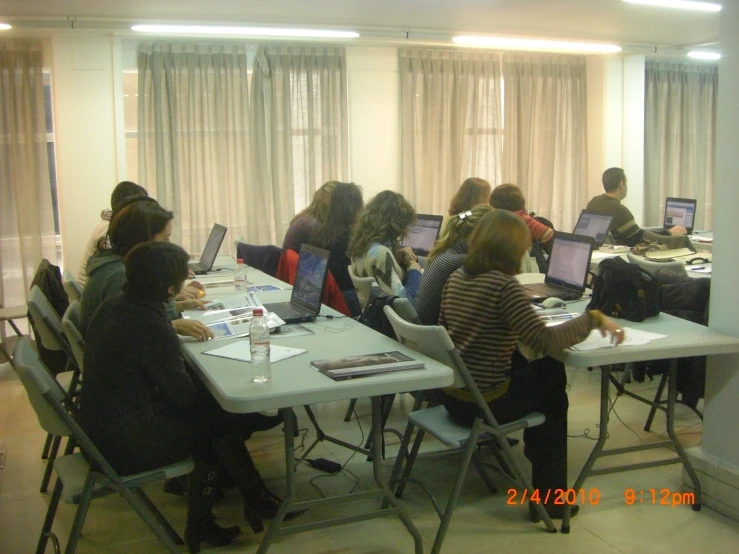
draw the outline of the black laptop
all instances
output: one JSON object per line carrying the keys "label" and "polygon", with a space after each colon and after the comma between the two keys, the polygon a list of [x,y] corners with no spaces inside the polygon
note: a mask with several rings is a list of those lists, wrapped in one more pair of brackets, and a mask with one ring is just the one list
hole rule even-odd
{"label": "black laptop", "polygon": [[214,224],[213,228],[199,261],[197,262],[190,262],[187,267],[195,273],[199,275],[208,273],[211,270],[225,236],[227,228],[219,224]]}
{"label": "black laptop", "polygon": [[410,227],[406,234],[401,245],[403,247],[410,247],[417,256],[427,256],[438,238],[440,231],[443,218],[441,215],[418,214],[416,223]]}
{"label": "black laptop", "polygon": [[552,296],[564,300],[575,300],[581,298],[585,290],[592,253],[594,246],[594,241],[592,237],[561,232],[555,232],[547,273],[543,284],[535,284],[523,285],[524,289],[533,302],[540,302]]}
{"label": "black laptop", "polygon": [[290,301],[280,303],[264,304],[265,309],[275,314],[287,323],[293,323],[309,321],[313,321],[320,312],[322,296],[328,268],[329,251],[303,243],[300,250],[296,277]]}
{"label": "black laptop", "polygon": [[685,227],[688,234],[692,233],[694,228],[696,208],[697,204],[696,199],[666,197],[665,208],[663,223],[663,228],[668,229],[679,225]]}
{"label": "black laptop", "polygon": [[598,248],[602,246],[610,230],[613,216],[583,210],[580,215],[572,234],[578,235],[589,236],[594,239],[594,247]]}

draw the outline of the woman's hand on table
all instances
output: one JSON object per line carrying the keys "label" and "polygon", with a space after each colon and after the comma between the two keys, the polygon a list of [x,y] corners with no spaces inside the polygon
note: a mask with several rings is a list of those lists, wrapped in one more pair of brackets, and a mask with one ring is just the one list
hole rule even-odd
{"label": "woman's hand on table", "polygon": [[197,281],[193,281],[182,288],[182,289],[175,299],[178,301],[192,300],[204,297],[205,295],[205,288],[201,283]]}
{"label": "woman's hand on table", "polygon": [[611,344],[617,345],[621,344],[625,338],[625,331],[620,325],[613,320],[603,315],[603,320],[601,325],[598,329],[602,337],[606,337],[610,335]]}
{"label": "woman's hand on table", "polygon": [[186,310],[198,309],[203,310],[205,309],[205,304],[202,300],[196,299],[187,299],[189,300],[176,301],[175,306],[176,312],[179,314]]}
{"label": "woman's hand on table", "polygon": [[171,321],[175,330],[179,335],[191,337],[199,341],[207,340],[215,337],[212,331],[200,321],[189,319],[180,319]]}

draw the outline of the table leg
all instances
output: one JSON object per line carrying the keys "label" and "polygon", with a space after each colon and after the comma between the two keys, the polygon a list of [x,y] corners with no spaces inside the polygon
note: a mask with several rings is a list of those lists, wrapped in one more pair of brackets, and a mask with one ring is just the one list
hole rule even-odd
{"label": "table leg", "polygon": [[[599,436],[593,449],[574,484],[572,488],[577,491],[581,488],[600,454],[606,442],[608,433],[609,405],[609,397],[610,377],[611,371],[610,366],[604,366],[600,368],[601,372],[600,423]],[[568,503],[565,507],[561,527],[561,532],[565,534],[570,533],[570,513],[571,507]]]}
{"label": "table leg", "polygon": [[383,504],[388,503],[397,510],[398,516],[414,540],[415,550],[415,554],[423,554],[423,544],[421,536],[419,532],[403,508],[399,505],[397,500],[384,480],[381,454],[382,448],[382,397],[372,397],[372,426],[371,433],[373,437],[372,449],[373,451],[373,468],[374,478],[377,485],[384,493],[384,499]]}
{"label": "table leg", "polygon": [[667,429],[667,433],[672,441],[678,455],[693,484],[695,497],[695,501],[691,508],[696,511],[700,511],[702,503],[702,496],[701,483],[674,430],[674,416],[677,392],[676,388],[677,382],[677,368],[678,360],[674,359],[670,361],[668,387]]}

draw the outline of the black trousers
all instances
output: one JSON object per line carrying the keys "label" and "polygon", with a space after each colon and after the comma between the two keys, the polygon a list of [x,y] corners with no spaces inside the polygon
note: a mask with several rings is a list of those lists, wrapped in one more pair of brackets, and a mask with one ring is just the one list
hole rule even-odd
{"label": "black trousers", "polygon": [[[566,392],[566,377],[564,365],[548,356],[529,363],[522,358],[514,359],[508,391],[501,397],[490,402],[489,406],[498,423],[503,424],[520,418],[534,411],[542,413],[547,419],[542,425],[524,430],[524,452],[532,465],[532,483],[534,488],[539,490],[543,501],[548,489],[552,490],[550,498],[554,498],[554,489],[567,489],[567,424],[568,398]],[[444,395],[444,405],[455,423],[465,426],[471,426],[474,420],[481,412],[476,405]]]}

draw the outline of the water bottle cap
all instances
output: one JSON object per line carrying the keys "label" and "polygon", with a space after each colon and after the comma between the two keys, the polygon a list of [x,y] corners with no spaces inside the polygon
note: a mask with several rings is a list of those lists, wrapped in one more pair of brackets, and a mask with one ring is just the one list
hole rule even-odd
{"label": "water bottle cap", "polygon": [[244,260],[242,259],[237,259],[237,264],[244,264]]}
{"label": "water bottle cap", "polygon": [[264,309],[262,308],[254,308],[253,311],[253,316],[263,316],[264,314]]}

